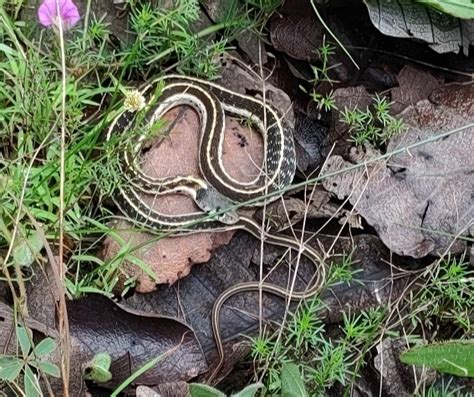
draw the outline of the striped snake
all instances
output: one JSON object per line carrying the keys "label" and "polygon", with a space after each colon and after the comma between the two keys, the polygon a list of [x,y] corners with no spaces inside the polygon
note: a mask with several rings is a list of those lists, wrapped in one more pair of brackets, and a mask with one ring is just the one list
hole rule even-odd
{"label": "striped snake", "polygon": [[[311,259],[317,267],[317,279],[308,290],[301,292],[292,292],[280,286],[258,282],[247,282],[236,285],[223,292],[214,304],[211,321],[220,360],[208,382],[218,375],[224,363],[224,352],[222,339],[220,335],[220,312],[223,305],[232,295],[245,291],[264,291],[283,298],[298,300],[310,297],[318,293],[324,280],[324,268],[322,258],[311,248],[295,239],[280,235],[271,234],[252,218],[238,214],[234,209],[236,205],[251,202],[251,206],[263,205],[281,196],[283,191],[293,180],[296,168],[295,150],[292,131],[274,109],[259,99],[232,91],[214,83],[190,77],[170,75],[153,81],[141,91],[142,95],[149,98],[142,119],[146,126],[152,126],[169,110],[180,105],[190,105],[199,115],[200,129],[199,165],[203,178],[181,175],[172,177],[156,178],[146,174],[139,168],[138,159],[147,138],[146,130],[138,136],[128,148],[120,152],[118,164],[127,182],[118,187],[118,195],[113,198],[120,211],[134,222],[159,230],[228,230],[243,229],[268,243],[294,249]],[[225,113],[247,119],[257,127],[263,138],[264,159],[261,173],[250,182],[238,181],[227,172],[222,161],[225,126]],[[161,214],[146,203],[142,193],[154,195],[177,193],[191,196],[201,212],[177,215]],[[107,141],[127,133],[137,118],[137,112],[123,110],[112,122],[107,133]],[[158,98],[154,92],[155,87],[160,87]]]}

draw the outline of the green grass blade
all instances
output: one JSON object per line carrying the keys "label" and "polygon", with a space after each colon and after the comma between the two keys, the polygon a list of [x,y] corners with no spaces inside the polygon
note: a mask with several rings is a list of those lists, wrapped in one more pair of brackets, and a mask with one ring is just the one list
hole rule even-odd
{"label": "green grass blade", "polygon": [[110,396],[112,397],[116,397],[125,389],[136,379],[144,373],[155,366],[158,362],[164,359],[168,354],[169,353],[165,353],[161,355],[150,361],[136,371],[131,375],[123,382],[118,386]]}

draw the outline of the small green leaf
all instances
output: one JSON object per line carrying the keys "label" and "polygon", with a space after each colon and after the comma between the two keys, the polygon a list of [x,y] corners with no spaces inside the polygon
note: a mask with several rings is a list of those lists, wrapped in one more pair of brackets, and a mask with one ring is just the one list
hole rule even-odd
{"label": "small green leaf", "polygon": [[13,250],[13,259],[16,264],[20,266],[30,266],[34,261],[36,257],[39,253],[43,247],[43,240],[38,232],[34,232],[27,239],[23,238],[19,239]]}
{"label": "small green leaf", "polygon": [[32,336],[31,331],[22,326],[18,326],[17,329],[17,333],[16,331],[18,342],[19,340],[20,347],[25,357],[28,355],[31,349],[31,340]]}
{"label": "small green leaf", "polygon": [[259,389],[265,388],[263,387],[265,386],[261,383],[255,383],[246,387],[239,392],[235,394],[232,395],[232,397],[254,397]]}
{"label": "small green leaf", "polygon": [[191,396],[194,397],[225,397],[225,394],[214,388],[210,386],[204,384],[196,383],[191,383],[189,386],[189,391]]}
{"label": "small green leaf", "polygon": [[0,51],[4,52],[5,54],[12,55],[16,55],[16,52],[11,48],[4,44],[0,43]]}
{"label": "small green leaf", "polygon": [[54,364],[47,362],[39,362],[38,364],[38,368],[46,374],[56,378],[59,378],[61,374],[59,368]]}
{"label": "small green leaf", "polygon": [[12,382],[17,378],[21,371],[23,367],[23,361],[15,357],[0,357],[0,380]]}
{"label": "small green leaf", "polygon": [[447,373],[458,376],[467,377],[474,377],[474,340],[467,340],[465,341],[452,341],[441,343],[437,343],[413,348],[401,354],[400,358],[403,363],[415,365],[424,365],[435,369],[441,372]]}
{"label": "small green leaf", "polygon": [[469,19],[474,18],[474,4],[472,0],[416,0],[417,4],[418,3],[424,4],[443,12],[443,13],[462,19]]}
{"label": "small green leaf", "polygon": [[36,357],[41,357],[46,355],[54,351],[56,347],[56,343],[53,339],[48,337],[48,338],[43,339],[34,349],[34,353]]}
{"label": "small green leaf", "polygon": [[37,378],[29,366],[25,367],[24,381],[24,385],[26,397],[38,397],[42,395],[40,386]]}
{"label": "small green leaf", "polygon": [[88,380],[91,380],[97,383],[103,383],[107,382],[112,379],[112,375],[110,371],[111,359],[110,355],[106,353],[97,353],[93,358],[93,359],[86,364],[84,378]]}
{"label": "small green leaf", "polygon": [[305,387],[304,382],[300,373],[297,365],[293,363],[288,363],[283,366],[281,376],[281,397],[309,397]]}

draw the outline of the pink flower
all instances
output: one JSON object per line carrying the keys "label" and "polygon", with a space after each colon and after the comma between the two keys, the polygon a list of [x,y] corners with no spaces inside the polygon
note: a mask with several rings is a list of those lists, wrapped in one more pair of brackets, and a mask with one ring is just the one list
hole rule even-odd
{"label": "pink flower", "polygon": [[[72,0],[43,0],[38,10],[38,15],[39,21],[44,27],[58,26],[58,18],[61,18],[63,25],[65,29],[72,27],[80,20],[79,10]],[[59,17],[58,12],[58,1],[59,3]]]}

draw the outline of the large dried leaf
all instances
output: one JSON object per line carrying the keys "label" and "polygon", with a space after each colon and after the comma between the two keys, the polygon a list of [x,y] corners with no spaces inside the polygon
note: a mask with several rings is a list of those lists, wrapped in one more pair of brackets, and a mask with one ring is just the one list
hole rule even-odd
{"label": "large dried leaf", "polygon": [[428,72],[408,66],[404,66],[398,75],[398,87],[394,87],[391,91],[391,97],[393,104],[391,108],[392,113],[397,114],[409,106],[414,105],[421,100],[427,99],[430,94],[439,84],[436,78]]}
{"label": "large dried leaf", "polygon": [[92,295],[83,299],[68,302],[68,309],[71,335],[73,335],[76,359],[82,355],[83,362],[90,361],[92,353],[107,352],[113,360],[111,371],[113,375],[113,385],[118,385],[149,361],[163,355],[168,355],[160,361],[154,367],[136,379],[135,384],[152,385],[168,382],[171,378],[175,381],[186,381],[198,375],[207,369],[200,346],[196,339],[193,331],[183,323],[171,318],[153,316],[123,308],[106,298],[99,295]]}
{"label": "large dried leaf", "polygon": [[295,128],[293,133],[294,137],[297,161],[297,169],[302,172],[309,174],[319,167],[328,153],[332,143],[328,132],[329,128],[321,124],[320,121],[301,115],[296,115]]}
{"label": "large dried leaf", "polygon": [[410,0],[363,0],[367,6],[371,20],[375,27],[383,33],[389,36],[404,38],[412,38],[424,41],[434,50],[440,53],[453,52],[459,52],[459,48],[463,48],[463,52],[467,56],[469,52],[469,45],[474,42],[474,20],[459,19],[442,13],[432,8],[426,7],[421,4],[417,4]]}
{"label": "large dried leaf", "polygon": [[[448,251],[455,253],[463,251],[466,245],[464,241],[455,237],[473,234],[474,159],[472,155],[474,148],[474,85],[465,85],[454,85],[437,88],[429,96],[437,105],[425,100],[407,109],[400,115],[408,125],[407,133],[397,135],[390,142],[387,148],[389,152],[399,148],[425,140],[437,134],[468,125],[470,126],[443,139],[439,139],[393,156],[388,161],[375,161],[368,166],[362,167],[327,178],[323,183],[324,187],[335,194],[341,199],[350,196],[349,200],[370,225],[374,227],[385,244],[397,254],[418,257]],[[336,172],[352,166],[354,162],[361,162],[378,155],[370,151],[362,158],[354,156],[353,161],[346,161],[340,156],[333,156],[327,160],[325,172]]]}
{"label": "large dried leaf", "polygon": [[[265,98],[265,101],[275,109],[277,109],[283,117],[284,121],[292,128],[294,125],[294,117],[292,101],[286,92],[278,88],[271,84],[265,79],[258,78],[256,73],[251,70],[241,67],[239,63],[231,58],[225,58],[224,62],[224,66],[221,71],[221,77],[219,81],[225,87],[239,93],[257,97],[261,99]],[[270,72],[264,71],[265,75]]]}
{"label": "large dried leaf", "polygon": [[[106,353],[112,357],[111,373],[113,377],[111,381],[102,386],[114,388],[152,359],[163,356],[156,365],[135,380],[135,384],[153,385],[167,382],[170,378],[176,381],[187,381],[206,371],[207,367],[203,353],[192,329],[179,321],[169,318],[159,317],[122,308],[109,299],[99,295],[92,295],[84,299],[68,302],[68,315],[71,344],[69,354],[71,362],[70,387],[71,395],[79,396],[86,391],[83,376],[87,364],[97,353]],[[0,303],[0,350],[9,354],[15,354],[17,342],[13,329],[14,319],[12,310],[7,306]],[[34,320],[28,320],[27,326],[42,334],[59,340],[57,332]],[[60,362],[59,349],[44,358],[59,366]],[[49,379],[52,386],[59,396],[62,386],[61,379]]]}
{"label": "large dried leaf", "polygon": [[272,18],[270,26],[270,38],[273,46],[279,51],[281,51],[296,59],[310,61],[317,60],[319,57],[317,50],[321,45],[323,41],[323,37],[324,33],[314,13],[305,16],[297,15],[288,15],[284,17],[278,15]]}

